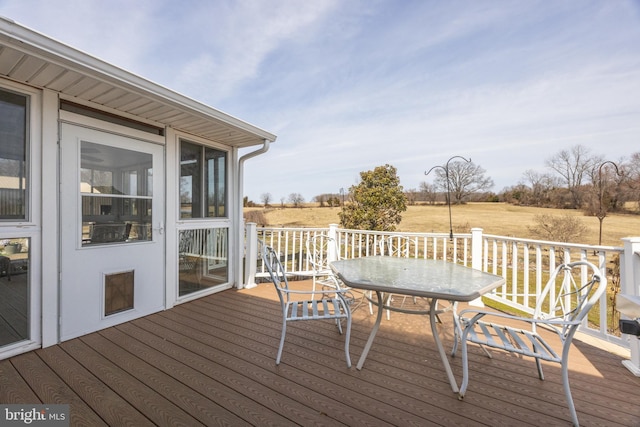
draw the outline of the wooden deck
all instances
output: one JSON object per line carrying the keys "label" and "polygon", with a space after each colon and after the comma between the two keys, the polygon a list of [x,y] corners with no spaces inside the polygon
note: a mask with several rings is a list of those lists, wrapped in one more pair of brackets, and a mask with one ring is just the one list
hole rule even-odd
{"label": "wooden deck", "polygon": [[[345,367],[342,337],[332,323],[302,322],[290,326],[280,367],[274,364],[280,334],[281,314],[272,285],[263,284],[251,290],[221,292],[168,310],[57,345],[0,361],[0,403],[70,403],[73,426],[126,425],[232,425],[341,425],[458,426],[571,425],[557,365],[545,364],[546,381],[539,381],[534,362],[497,352],[490,360],[477,348],[470,348],[471,383],[463,402],[451,390],[431,338],[426,317],[392,313],[390,322],[385,319],[362,371]],[[574,399],[581,423],[586,426],[640,426],[640,378],[633,377],[621,364],[622,358],[578,341],[572,351],[571,379]],[[354,312],[351,353],[355,366],[373,322],[365,304]],[[450,317],[444,316],[443,334],[446,346],[451,348]],[[455,375],[461,377],[460,358],[451,361]]]}

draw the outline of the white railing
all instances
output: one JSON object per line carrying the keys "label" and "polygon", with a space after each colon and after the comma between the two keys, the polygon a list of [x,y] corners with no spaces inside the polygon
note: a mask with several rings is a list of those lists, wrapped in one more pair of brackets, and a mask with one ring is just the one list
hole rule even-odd
{"label": "white railing", "polygon": [[620,262],[624,247],[596,246],[534,240],[492,235],[482,235],[482,271],[500,275],[505,278],[506,283],[485,297],[513,309],[532,314],[539,295],[552,271],[560,264],[581,260],[587,260],[598,266],[607,278],[609,292],[603,294],[598,305],[591,310],[589,317],[584,319],[581,331],[619,345],[627,346],[617,333],[617,314],[613,307],[615,290],[615,286],[620,284]]}
{"label": "white railing", "polygon": [[[270,228],[265,227],[257,229],[257,240],[273,248],[280,255],[283,266],[286,272],[293,275],[308,275],[312,269],[306,257],[306,241],[320,234],[327,234],[330,229],[314,228]],[[256,277],[268,277],[268,273],[261,263]]]}
{"label": "white railing", "polygon": [[226,228],[198,228],[196,229],[188,229],[180,230],[179,236],[179,253],[181,258],[185,257],[200,258],[206,261],[206,265],[207,270],[226,266],[228,262],[228,233]]}
{"label": "white railing", "polygon": [[407,250],[403,252],[403,256],[426,259],[445,259],[452,262],[460,263],[467,266],[471,259],[471,234],[464,235],[460,234],[455,236],[451,241],[447,233],[417,233],[383,232],[341,229],[336,229],[335,232],[341,259],[355,258],[365,256],[382,255],[383,242],[405,239],[409,242]]}
{"label": "white railing", "polygon": [[[455,235],[453,240],[449,239],[449,233],[406,233],[340,229],[333,225],[328,228],[287,228],[261,227],[257,228],[257,239],[265,244],[274,248],[281,256],[281,260],[288,273],[294,275],[308,273],[311,269],[309,262],[306,258],[306,241],[317,235],[323,234],[332,236],[338,244],[338,251],[337,258],[344,259],[380,255],[380,242],[397,237],[405,237],[411,241],[410,250],[408,256],[417,258],[432,259],[442,259],[467,265],[471,262],[471,234],[464,234]],[[257,277],[268,277],[265,269],[261,267],[257,273]]]}
{"label": "white railing", "polygon": [[[327,228],[285,228],[257,227],[253,224],[247,224],[254,231],[246,233],[248,239],[253,232],[254,238],[272,247],[280,254],[286,271],[294,276],[308,274],[310,267],[306,258],[305,242],[315,235],[326,234],[338,241],[338,258],[345,259],[366,256],[380,255],[381,242],[390,238],[403,237],[411,240],[410,249],[404,256],[428,259],[442,259],[503,276],[507,282],[485,298],[510,309],[531,314],[537,298],[551,271],[560,263],[586,259],[599,266],[606,276],[610,288],[582,325],[581,331],[612,343],[628,348],[630,344],[626,335],[621,338],[617,330],[615,296],[618,292],[634,294],[639,292],[629,269],[625,269],[625,247],[598,246],[534,240],[493,235],[484,235],[481,229],[472,229],[471,234],[455,234],[451,240],[448,233],[422,233],[386,232],[340,229],[334,223]],[[247,277],[258,278],[267,276],[257,259],[247,260]],[[640,242],[624,244],[632,248],[639,248]]]}

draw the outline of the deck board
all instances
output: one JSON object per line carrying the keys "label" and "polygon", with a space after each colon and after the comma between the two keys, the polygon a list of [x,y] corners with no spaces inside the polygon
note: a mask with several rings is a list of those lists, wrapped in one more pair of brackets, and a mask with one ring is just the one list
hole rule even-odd
{"label": "deck board", "polygon": [[[229,290],[186,303],[167,310],[50,347],[0,361],[0,403],[71,403],[72,425],[261,425],[349,425],[454,426],[570,425],[558,365],[544,362],[545,382],[538,379],[534,361],[495,351],[493,360],[486,357],[478,347],[470,346],[470,385],[463,402],[452,392],[431,336],[427,317],[394,313],[384,320],[362,371],[346,367],[343,340],[332,322],[297,322],[289,326],[281,364],[275,365],[281,325],[280,307],[271,285],[265,284],[249,290]],[[622,365],[620,356],[575,340],[569,374],[579,419],[583,425],[640,426],[640,379],[632,376]],[[352,362],[356,365],[374,321],[365,303],[354,312],[351,347]],[[439,328],[447,349],[452,343],[450,316],[445,314]],[[458,382],[461,375],[461,358],[455,357],[450,360]]]}

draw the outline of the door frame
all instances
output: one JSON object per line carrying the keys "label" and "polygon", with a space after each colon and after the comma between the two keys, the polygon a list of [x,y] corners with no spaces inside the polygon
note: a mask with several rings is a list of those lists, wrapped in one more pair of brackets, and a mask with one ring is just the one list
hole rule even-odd
{"label": "door frame", "polygon": [[[63,160],[63,138],[69,137],[62,134],[63,126],[68,125],[74,128],[85,129],[107,135],[112,135],[119,138],[131,139],[146,144],[162,147],[162,152],[159,156],[158,161],[165,173],[165,176],[157,177],[164,202],[157,207],[153,207],[153,220],[152,227],[157,228],[158,221],[166,224],[166,146],[164,137],[150,134],[146,132],[135,130],[72,113],[60,111],[59,132],[60,137],[59,152],[60,171],[58,179],[62,188],[63,180],[62,164]],[[65,209],[61,193],[57,194],[60,201],[58,209],[59,249],[59,266],[58,297],[60,309],[58,331],[58,341],[63,340],[64,324],[63,302],[64,282],[64,266],[63,257],[68,256],[71,252],[65,253],[62,234],[64,217],[71,215],[74,221],[81,221],[82,214],[80,210],[81,196],[78,189],[74,189],[78,191],[76,205]],[[162,286],[158,290],[162,303],[161,309],[167,308],[165,296],[167,284],[167,277],[166,270],[162,269]],[[166,265],[166,234],[163,235],[159,242],[162,260],[160,265]],[[110,322],[104,322],[96,330],[119,323],[118,318],[129,321],[131,316],[115,315]],[[76,234],[69,238],[74,239],[74,246],[77,250],[79,245]],[[109,145],[109,140],[105,138],[94,142]],[[85,247],[79,249],[91,252],[98,248]],[[141,316],[151,313],[140,313]],[[73,338],[67,335],[64,339]],[[130,245],[138,246],[136,242]],[[142,241],[139,245],[145,245]],[[119,269],[115,267],[114,271]]]}

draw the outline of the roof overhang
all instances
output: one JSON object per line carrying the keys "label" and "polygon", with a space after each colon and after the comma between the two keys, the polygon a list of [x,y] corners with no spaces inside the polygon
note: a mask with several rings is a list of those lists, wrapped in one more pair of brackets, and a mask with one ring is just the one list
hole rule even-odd
{"label": "roof overhang", "polygon": [[275,135],[227,114],[105,62],[20,25],[6,18],[0,17],[0,75],[21,83],[58,92],[62,98],[81,104],[104,107],[105,111],[116,112],[124,117],[161,127],[168,127],[207,139],[236,147],[246,147],[263,144],[265,140],[273,142],[277,139]]}

